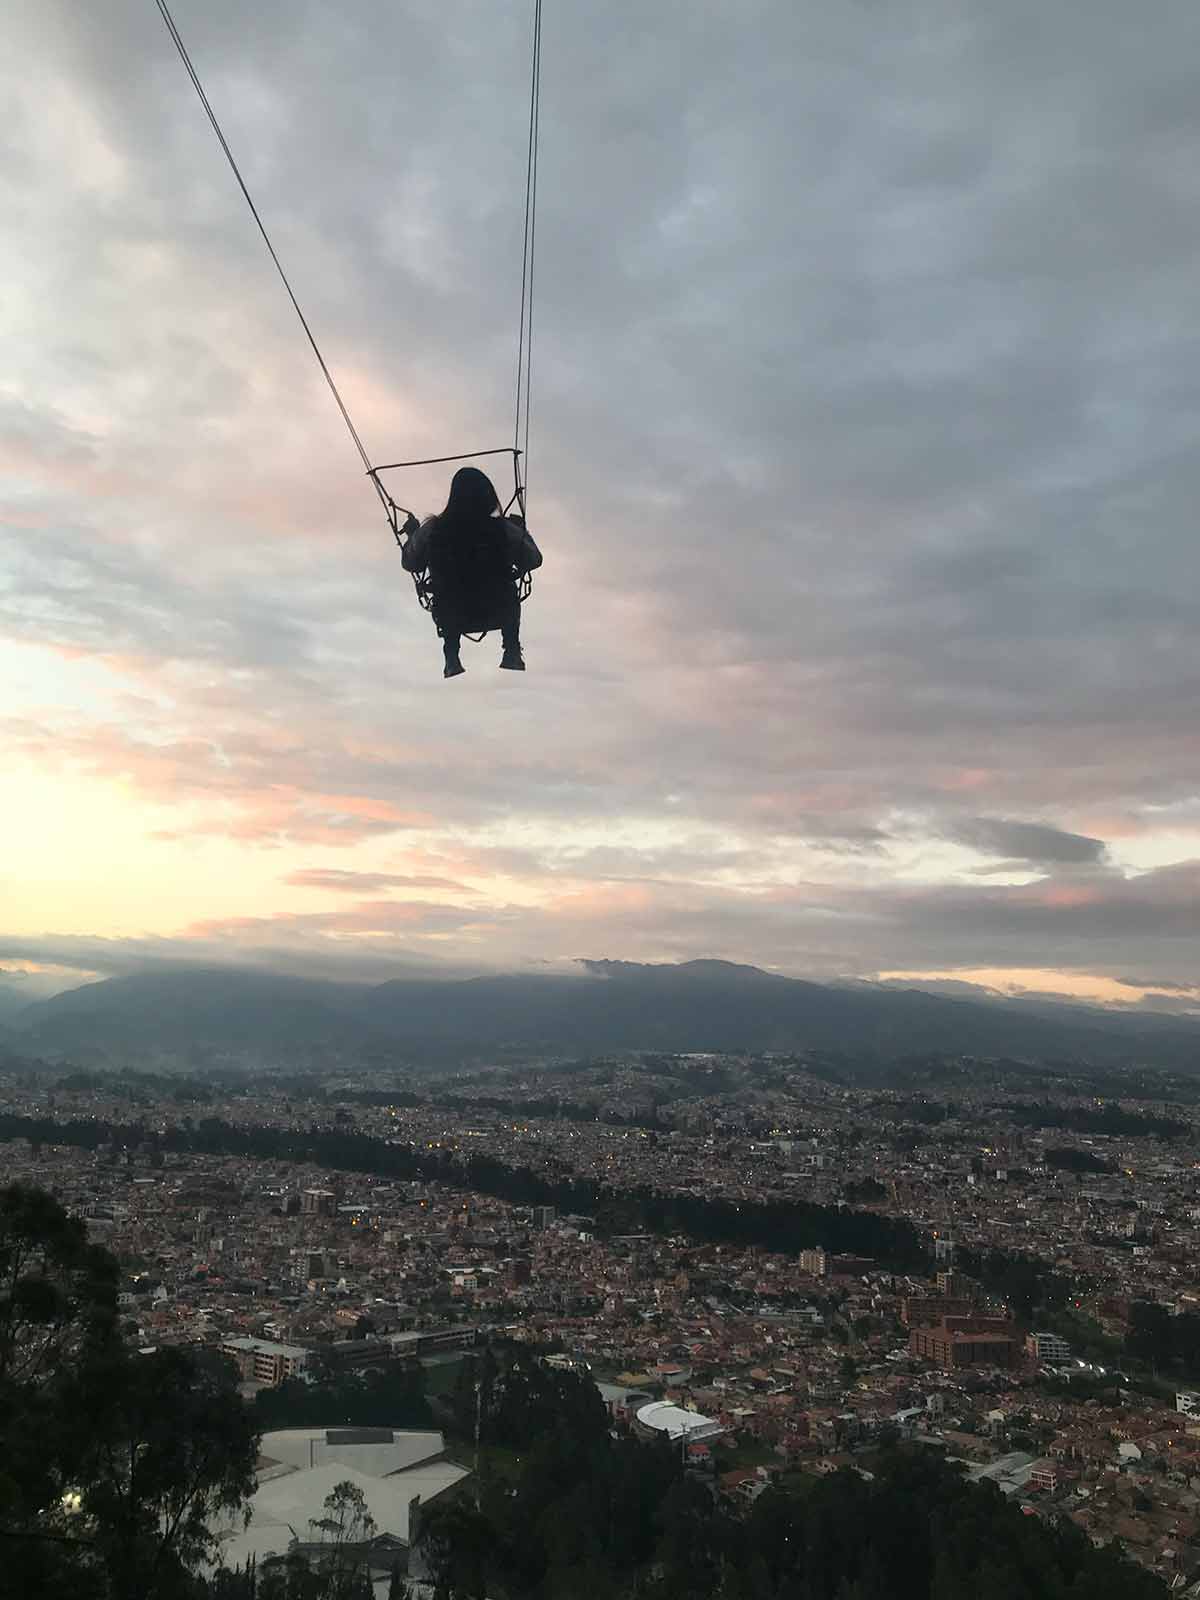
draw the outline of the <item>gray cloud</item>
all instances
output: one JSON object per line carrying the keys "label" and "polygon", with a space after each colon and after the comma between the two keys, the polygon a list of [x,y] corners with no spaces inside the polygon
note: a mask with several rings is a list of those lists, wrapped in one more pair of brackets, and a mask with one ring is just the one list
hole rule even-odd
{"label": "gray cloud", "polygon": [[1105,846],[1102,840],[1068,832],[1043,824],[988,817],[975,817],[949,825],[945,836],[982,852],[1039,864],[1072,865],[1093,865],[1105,858]]}
{"label": "gray cloud", "polygon": [[865,881],[834,887],[817,883],[748,889],[708,882],[616,879],[567,885],[545,904],[358,901],[327,912],[288,912],[199,924],[173,939],[111,940],[53,936],[0,939],[0,958],[42,961],[108,975],[166,963],[255,964],[269,969],[366,978],[398,974],[403,970],[486,971],[539,960],[547,949],[565,956],[618,956],[643,960],[688,958],[698,951],[772,967],[782,972],[841,980],[855,969],[885,971],[901,951],[906,966],[946,971],[986,967],[1041,968],[1115,976],[1131,943],[1150,952],[1159,970],[1186,995],[1200,926],[1200,861],[1125,880],[1109,873],[1082,881],[1069,870],[1031,885],[877,886]]}
{"label": "gray cloud", "polygon": [[1139,989],[1182,994],[1195,994],[1200,988],[1200,984],[1193,982],[1183,982],[1159,977],[1151,978],[1143,978],[1124,976],[1115,976],[1114,981],[1123,986]]}
{"label": "gray cloud", "polygon": [[42,982],[30,1000],[89,981],[167,969],[244,968],[347,981],[379,982],[408,977],[468,977],[489,970],[486,964],[448,959],[438,962],[421,951],[409,951],[394,943],[385,950],[340,951],[334,943],[307,945],[283,937],[275,943],[237,943],[226,937],[136,938],[101,939],[92,937],[46,935],[0,941],[0,947],[11,956],[53,964],[56,974]]}

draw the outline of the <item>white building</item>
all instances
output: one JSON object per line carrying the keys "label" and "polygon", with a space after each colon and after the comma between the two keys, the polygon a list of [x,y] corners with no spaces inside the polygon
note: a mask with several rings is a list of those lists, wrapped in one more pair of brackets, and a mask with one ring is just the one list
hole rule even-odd
{"label": "white building", "polygon": [[1026,1336],[1026,1351],[1042,1363],[1062,1363],[1071,1359],[1071,1348],[1067,1341],[1054,1333],[1034,1331]]}
{"label": "white building", "polygon": [[705,1417],[700,1414],[663,1401],[656,1401],[639,1408],[636,1413],[637,1423],[643,1428],[655,1433],[663,1433],[674,1442],[685,1438],[689,1444],[716,1438],[726,1431],[721,1423]]}
{"label": "white building", "polygon": [[312,1524],[326,1515],[325,1500],[337,1485],[348,1481],[361,1490],[376,1528],[372,1545],[378,1552],[380,1571],[386,1574],[397,1556],[405,1567],[419,1510],[456,1488],[470,1473],[446,1460],[441,1433],[380,1428],[292,1429],[265,1434],[261,1440],[257,1487],[249,1502],[250,1519],[244,1526],[240,1513],[219,1532],[219,1564],[235,1571],[254,1557],[261,1571],[263,1563],[319,1540]]}
{"label": "white building", "polygon": [[251,1337],[230,1337],[221,1344],[222,1351],[233,1358],[243,1379],[276,1388],[288,1379],[299,1377],[305,1370],[308,1353],[304,1347]]}

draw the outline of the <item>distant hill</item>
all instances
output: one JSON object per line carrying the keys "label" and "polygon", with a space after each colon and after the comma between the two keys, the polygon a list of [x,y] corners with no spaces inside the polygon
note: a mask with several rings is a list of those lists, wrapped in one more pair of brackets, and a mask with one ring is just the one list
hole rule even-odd
{"label": "distant hill", "polygon": [[1168,1018],[1118,1015],[1078,1006],[961,1000],[891,987],[821,985],[715,960],[663,966],[592,960],[575,976],[506,976],[454,981],[404,979],[371,987],[225,970],[183,970],[96,982],[29,1007],[11,1022],[11,1040],[43,1053],[95,1063],[179,1059],[194,1067],[231,1058],[266,1064],[322,1065],[401,1057],[430,1064],[508,1049],[577,1054],[621,1049],[665,1051],[839,1049],[888,1057],[915,1052],[1074,1058],[1107,1064],[1134,1061],[1173,1067],[1200,1065],[1200,1026]]}
{"label": "distant hill", "polygon": [[355,1016],[362,1003],[358,986],[224,969],[182,969],[96,981],[30,1006],[9,1021],[8,1042],[89,1064],[180,1060],[196,1066],[227,1059],[321,1063],[336,1058],[359,1059],[365,1053],[390,1043]]}

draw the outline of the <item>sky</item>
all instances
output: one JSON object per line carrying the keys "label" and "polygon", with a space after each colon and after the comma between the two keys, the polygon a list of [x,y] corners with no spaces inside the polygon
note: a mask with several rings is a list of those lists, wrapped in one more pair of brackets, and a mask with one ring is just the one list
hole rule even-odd
{"label": "sky", "polygon": [[[412,971],[558,970],[579,958],[736,959],[798,976],[912,979],[1176,1010],[1200,1005],[1200,770],[1196,507],[1200,498],[1200,12],[1191,0],[1161,0],[1152,24],[1125,0],[843,0],[545,3],[528,522],[546,557],[523,623],[528,673],[499,673],[497,640],[466,646],[466,676],[443,683],[438,642],[270,261],[151,0],[16,7],[0,66],[6,136],[0,151],[0,729],[0,988],[18,994],[190,960],[377,981]],[[532,4],[459,0],[175,0],[175,20],[373,461],[505,446],[512,436]],[[393,477],[396,498],[429,513],[445,498],[445,468]]]}

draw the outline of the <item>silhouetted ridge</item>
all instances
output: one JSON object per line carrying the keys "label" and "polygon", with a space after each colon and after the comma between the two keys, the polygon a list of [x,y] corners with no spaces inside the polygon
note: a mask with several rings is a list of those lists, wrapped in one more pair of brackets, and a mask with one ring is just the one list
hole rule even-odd
{"label": "silhouetted ridge", "polygon": [[539,1054],[574,1054],[610,1051],[794,1051],[813,1047],[889,1057],[918,1053],[1088,1059],[1099,1063],[1200,1064],[1200,1027],[1181,1020],[1110,1015],[1073,1006],[1024,1008],[1018,1002],[976,1002],[889,988],[825,986],[722,961],[695,961],[676,966],[589,959],[571,976],[537,974],[456,980],[404,979],[368,986],[214,969],[175,970],[90,984],[29,1007],[19,1015],[17,1037],[45,1054],[95,1060],[178,1056],[194,1064],[239,1055],[285,1064],[407,1059],[434,1063],[510,1050]]}

